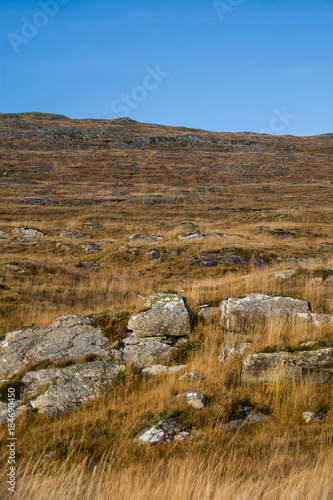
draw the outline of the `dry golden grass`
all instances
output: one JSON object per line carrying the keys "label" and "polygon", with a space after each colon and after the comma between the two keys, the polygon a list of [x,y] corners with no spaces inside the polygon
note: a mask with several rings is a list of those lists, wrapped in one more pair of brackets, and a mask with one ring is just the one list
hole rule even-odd
{"label": "dry golden grass", "polygon": [[[331,190],[330,173],[332,142],[329,136],[305,138],[259,136],[254,134],[222,134],[116,121],[76,121],[37,114],[25,115],[0,115],[4,139],[0,169],[1,209],[0,229],[4,231],[6,240],[1,243],[0,288],[0,335],[33,324],[45,327],[64,314],[96,315],[107,311],[112,316],[125,311],[132,314],[141,310],[145,296],[161,291],[175,291],[184,296],[193,323],[187,371],[198,370],[206,377],[202,383],[180,383],[175,374],[146,378],[134,370],[126,371],[126,379],[110,387],[106,396],[59,418],[47,419],[31,411],[17,420],[17,490],[15,497],[21,500],[105,499],[162,500],[251,500],[329,500],[333,497],[332,472],[333,405],[330,386],[305,380],[295,385],[248,386],[241,382],[239,358],[224,364],[216,362],[222,346],[234,340],[224,337],[220,315],[205,321],[197,317],[196,306],[205,303],[216,306],[227,297],[240,297],[252,292],[289,296],[310,302],[313,312],[333,314],[332,285],[318,281],[332,264]],[[304,340],[333,338],[331,325],[311,326],[274,321],[264,329],[255,326],[241,337],[252,341],[251,353],[273,345],[293,346]],[[188,441],[150,448],[132,442],[136,434],[168,416],[174,416],[184,430],[202,431]],[[236,148],[210,143],[203,146],[181,146],[168,143],[140,149],[129,142],[134,138],[157,136],[175,137],[195,133],[212,140],[237,141]],[[239,253],[246,257],[246,266],[201,267],[186,261],[205,252]],[[236,417],[243,404],[250,404],[270,417],[257,425],[225,433],[219,425]],[[209,396],[208,405],[200,412],[172,400],[174,395],[187,390],[199,390]],[[12,228],[29,227],[43,231],[47,236],[31,247],[13,245]],[[7,430],[0,428],[0,498],[12,498],[6,487],[7,461]],[[177,236],[192,231],[210,231],[226,235],[242,235],[242,239],[224,237],[183,243]],[[302,411],[328,410],[325,421],[305,425],[301,418]],[[130,234],[159,235],[164,240],[147,244],[126,241]],[[79,231],[92,237],[78,240],[59,238],[61,231]],[[95,240],[102,251],[98,254],[87,254],[81,246]],[[254,264],[255,257],[270,261],[270,266],[258,269]],[[155,248],[161,255],[150,262],[145,253]],[[284,279],[273,275],[294,268],[295,274]],[[77,267],[86,260],[99,265],[88,270]],[[6,268],[4,264],[18,264],[23,274]],[[70,252],[55,246],[59,242],[71,245]],[[263,149],[253,149],[243,142],[252,141]],[[275,232],[293,237],[275,239]],[[20,178],[39,184],[19,184]],[[80,130],[86,133],[84,140],[78,136]],[[87,221],[102,225],[90,227]]]}

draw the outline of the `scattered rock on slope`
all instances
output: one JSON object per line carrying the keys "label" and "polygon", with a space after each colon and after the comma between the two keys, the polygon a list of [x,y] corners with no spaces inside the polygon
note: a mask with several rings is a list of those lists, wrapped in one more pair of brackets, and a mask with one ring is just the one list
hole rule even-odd
{"label": "scattered rock on slope", "polygon": [[251,343],[247,342],[243,342],[245,343],[235,343],[229,344],[223,347],[219,356],[218,361],[223,362],[225,362],[235,355],[240,355],[240,356],[244,355],[245,352],[251,348]]}
{"label": "scattered rock on slope", "polygon": [[251,354],[244,358],[242,364],[242,378],[244,382],[256,382],[271,383],[281,378],[288,383],[295,381],[300,381],[305,376],[310,375],[315,382],[329,382],[333,380],[333,348],[327,348],[311,351],[283,352],[267,353]]}
{"label": "scattered rock on slope", "polygon": [[43,328],[31,328],[24,330],[15,331],[8,334],[0,344],[0,380],[8,378],[16,374],[28,363],[37,364],[43,361],[48,361],[51,363],[59,362],[64,360],[69,361],[84,357],[88,355],[94,355],[104,360],[110,360],[110,351],[106,349],[110,341],[102,334],[100,329],[90,326],[91,318],[70,315],[58,318],[54,323],[47,327]]}
{"label": "scattered rock on slope", "polygon": [[230,298],[222,301],[221,306],[222,317],[226,329],[237,332],[242,332],[248,327],[254,325],[258,326],[260,325],[264,326],[269,318],[273,316],[277,316],[285,319],[294,318],[306,320],[312,320],[311,310],[309,304],[304,301],[288,297],[272,296],[261,294],[252,294],[244,298]]}
{"label": "scattered rock on slope", "polygon": [[43,232],[36,230],[37,229],[15,228],[17,229],[13,229],[12,232],[13,234],[26,239],[35,238],[41,238],[44,236]]}
{"label": "scattered rock on slope", "polygon": [[36,390],[36,379],[39,379],[39,389],[45,388],[45,384],[53,384],[46,391],[35,399],[29,401],[30,406],[34,408],[38,408],[40,412],[51,416],[77,408],[87,401],[92,400],[105,394],[106,384],[114,380],[118,372],[124,370],[124,367],[115,364],[111,362],[95,361],[95,362],[73,365],[62,369],[50,370],[42,370],[39,372],[28,372],[22,380],[25,394],[30,393],[31,397]]}

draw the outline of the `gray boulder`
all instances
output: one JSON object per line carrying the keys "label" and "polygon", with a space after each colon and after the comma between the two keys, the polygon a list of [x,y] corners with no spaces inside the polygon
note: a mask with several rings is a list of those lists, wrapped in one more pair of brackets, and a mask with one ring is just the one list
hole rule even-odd
{"label": "gray boulder", "polygon": [[251,348],[251,343],[247,342],[243,342],[245,343],[235,343],[229,344],[223,347],[219,356],[218,361],[223,362],[225,362],[235,355],[243,356],[246,351],[247,350]]}
{"label": "gray boulder", "polygon": [[333,348],[328,348],[311,351],[299,351],[291,353],[287,352],[266,353],[252,354],[244,358],[242,364],[242,381],[251,383],[255,382],[270,383],[280,379],[288,383],[295,381],[300,381],[305,376],[311,376],[314,381],[319,382],[329,382],[333,380]]}
{"label": "gray boulder", "polygon": [[147,367],[142,370],[142,374],[147,375],[152,375],[169,374],[176,373],[182,370],[187,366],[185,365],[172,366],[170,367],[163,365],[153,365]]}
{"label": "gray boulder", "polygon": [[131,338],[141,339],[152,338],[158,338],[172,341],[180,337],[186,337],[190,334],[191,326],[190,317],[185,305],[184,300],[180,295],[176,294],[159,293],[149,297],[144,306],[147,310],[131,317],[128,324],[128,329],[131,333]]}
{"label": "gray boulder", "polygon": [[48,361],[51,363],[56,363],[62,361],[72,361],[89,355],[93,355],[105,360],[109,360],[111,355],[107,348],[109,341],[101,332],[100,328],[95,328],[90,326],[91,318],[71,315],[59,318],[51,325],[44,328],[35,328],[24,330],[15,331],[8,334],[0,344],[0,381],[6,379],[19,372],[28,363],[37,364],[43,361]]}
{"label": "gray boulder", "polygon": [[177,400],[181,400],[181,399],[185,400],[188,405],[196,409],[201,409],[205,407],[206,401],[206,396],[200,392],[189,391],[187,392],[174,397]]}
{"label": "gray boulder", "polygon": [[[45,383],[48,379],[48,384],[54,382],[46,391],[35,399],[29,401],[30,406],[34,408],[38,408],[40,412],[46,415],[53,416],[77,408],[86,402],[101,396],[105,393],[107,384],[114,380],[118,373],[125,368],[110,362],[95,361],[95,362],[87,363],[69,366],[58,371],[52,370],[50,374],[36,374],[27,373],[25,379],[26,391],[31,394],[35,393],[34,382],[37,378]],[[41,385],[39,389],[44,389]]]}
{"label": "gray boulder", "polygon": [[268,417],[256,411],[252,407],[248,406],[247,407],[243,407],[239,418],[229,422],[221,425],[221,429],[227,431],[231,430],[235,428],[246,426],[257,423],[267,418]]}
{"label": "gray boulder", "polygon": [[12,234],[13,234],[22,238],[22,237],[26,239],[35,238],[41,238],[44,236],[43,232],[39,231],[35,229],[18,228],[11,230]]}
{"label": "gray boulder", "polygon": [[241,332],[252,326],[265,326],[269,318],[276,316],[287,320],[292,318],[310,321],[312,320],[311,310],[309,304],[304,301],[288,297],[272,296],[261,294],[252,294],[243,298],[230,298],[222,301],[221,308],[222,319],[227,330]]}

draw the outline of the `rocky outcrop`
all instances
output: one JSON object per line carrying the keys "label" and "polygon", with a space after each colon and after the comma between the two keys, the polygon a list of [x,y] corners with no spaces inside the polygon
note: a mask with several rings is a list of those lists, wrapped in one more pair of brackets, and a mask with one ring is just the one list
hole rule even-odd
{"label": "rocky outcrop", "polygon": [[[30,406],[37,409],[46,415],[53,416],[77,408],[87,401],[89,401],[101,396],[105,393],[106,385],[115,379],[118,372],[123,371],[125,367],[109,362],[95,361],[97,362],[86,363],[69,366],[63,369],[49,370],[43,370],[39,372],[28,372],[22,380],[22,384],[24,389],[23,394],[28,397]],[[34,399],[29,399],[35,397],[37,392],[44,391],[46,391]]]}
{"label": "rocky outcrop", "polygon": [[189,232],[185,234],[178,236],[178,238],[182,241],[189,242],[197,240],[201,240],[205,238],[211,238],[218,239],[222,236],[217,233],[212,232],[208,231],[207,232],[203,231],[202,232],[198,231],[199,232]]}
{"label": "rocky outcrop", "polygon": [[251,348],[251,343],[247,342],[243,342],[245,343],[235,343],[229,344],[223,347],[219,356],[218,361],[223,362],[225,362],[235,355],[239,355],[240,356],[244,355],[245,352]]}
{"label": "rocky outcrop", "polygon": [[272,383],[279,379],[289,383],[302,380],[303,377],[310,376],[315,382],[329,382],[333,380],[333,348],[327,348],[311,351],[283,352],[251,354],[243,359],[242,366],[242,381],[250,383],[258,382],[267,383]]}
{"label": "rocky outcrop", "polygon": [[171,374],[176,373],[182,370],[187,366],[185,365],[181,365],[168,367],[164,365],[154,365],[146,367],[142,370],[142,374],[147,375]]}
{"label": "rocky outcrop", "polygon": [[27,239],[36,238],[41,238],[44,236],[43,232],[36,230],[37,229],[16,228],[11,231],[15,236],[19,236],[19,237]]}
{"label": "rocky outcrop", "polygon": [[15,331],[8,334],[0,344],[0,381],[8,378],[16,374],[28,364],[35,365],[41,362],[46,361],[53,363],[58,363],[64,361],[72,361],[89,356],[95,356],[103,360],[110,360],[110,352],[107,348],[109,341],[102,333],[100,329],[90,326],[91,320],[90,318],[71,315],[58,318],[54,323],[47,327],[43,328],[31,328],[24,330]]}
{"label": "rocky outcrop", "polygon": [[154,365],[162,363],[168,359],[174,346],[180,341],[187,338],[190,333],[191,326],[189,314],[185,306],[184,300],[179,294],[174,294],[159,293],[149,297],[144,306],[147,310],[131,317],[128,324],[128,332],[121,348],[112,350],[112,355],[114,360],[139,367],[145,367],[148,365]]}
{"label": "rocky outcrop", "polygon": [[275,317],[284,318],[285,320],[294,319],[312,321],[312,316],[310,307],[308,303],[304,301],[288,297],[272,296],[261,294],[252,294],[243,298],[230,298],[221,302],[221,309],[222,319],[227,330],[238,332],[242,332],[254,326],[265,326],[270,318]]}
{"label": "rocky outcrop", "polygon": [[[169,443],[173,441],[186,441],[191,435],[189,432],[181,431],[176,421],[172,418],[168,418],[159,422],[154,426],[138,435],[134,440],[138,443],[142,443],[151,446],[164,443]],[[192,434],[196,434],[193,431]]]}

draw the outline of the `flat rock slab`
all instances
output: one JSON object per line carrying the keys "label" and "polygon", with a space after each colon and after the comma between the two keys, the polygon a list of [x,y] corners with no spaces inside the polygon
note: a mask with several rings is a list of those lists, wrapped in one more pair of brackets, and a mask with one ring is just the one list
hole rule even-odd
{"label": "flat rock slab", "polygon": [[95,328],[90,326],[91,318],[71,315],[59,318],[51,325],[44,328],[36,328],[11,332],[5,338],[0,344],[0,381],[6,379],[19,372],[28,363],[35,365],[43,361],[48,361],[52,363],[65,360],[69,361],[83,358],[88,355],[94,355],[104,360],[109,360],[111,355],[107,348],[109,341],[101,332],[100,328]]}
{"label": "flat rock slab", "polygon": [[144,306],[147,310],[131,317],[128,324],[128,329],[131,333],[131,337],[139,339],[150,338],[167,338],[186,337],[190,334],[191,328],[190,316],[185,306],[184,300],[179,294],[173,294],[159,293],[149,297]]}
{"label": "flat rock slab", "polygon": [[44,237],[44,236],[43,232],[39,231],[38,230],[29,228],[30,229],[22,228],[16,228],[11,231],[14,235],[28,239],[33,238],[40,238]]}
{"label": "flat rock slab", "polygon": [[107,384],[114,380],[118,373],[124,370],[124,367],[110,362],[97,361],[95,362],[74,365],[58,370],[52,370],[49,375],[44,372],[48,371],[43,369],[41,374],[37,372],[26,374],[24,383],[27,389],[28,393],[34,390],[34,380],[39,379],[50,383],[52,379],[54,382],[44,393],[36,398],[29,401],[30,407],[37,408],[46,415],[53,416],[77,408],[86,402],[101,396],[105,393]]}
{"label": "flat rock slab", "polygon": [[146,367],[141,372],[146,375],[150,375],[169,374],[176,373],[183,370],[186,366],[187,365],[181,365],[169,367],[164,365],[154,365]]}
{"label": "flat rock slab", "polygon": [[326,348],[313,351],[303,351],[291,353],[287,352],[267,353],[251,354],[243,359],[242,366],[242,381],[252,383],[256,382],[269,383],[275,382],[280,379],[288,383],[295,381],[300,381],[305,376],[309,375],[317,382],[329,382],[333,380],[333,348]]}
{"label": "flat rock slab", "polygon": [[226,329],[230,331],[241,332],[252,326],[266,325],[268,319],[275,316],[287,319],[291,318],[312,321],[312,316],[310,307],[308,303],[304,301],[288,297],[272,296],[261,294],[252,294],[244,298],[230,298],[222,301],[221,308],[222,319]]}

